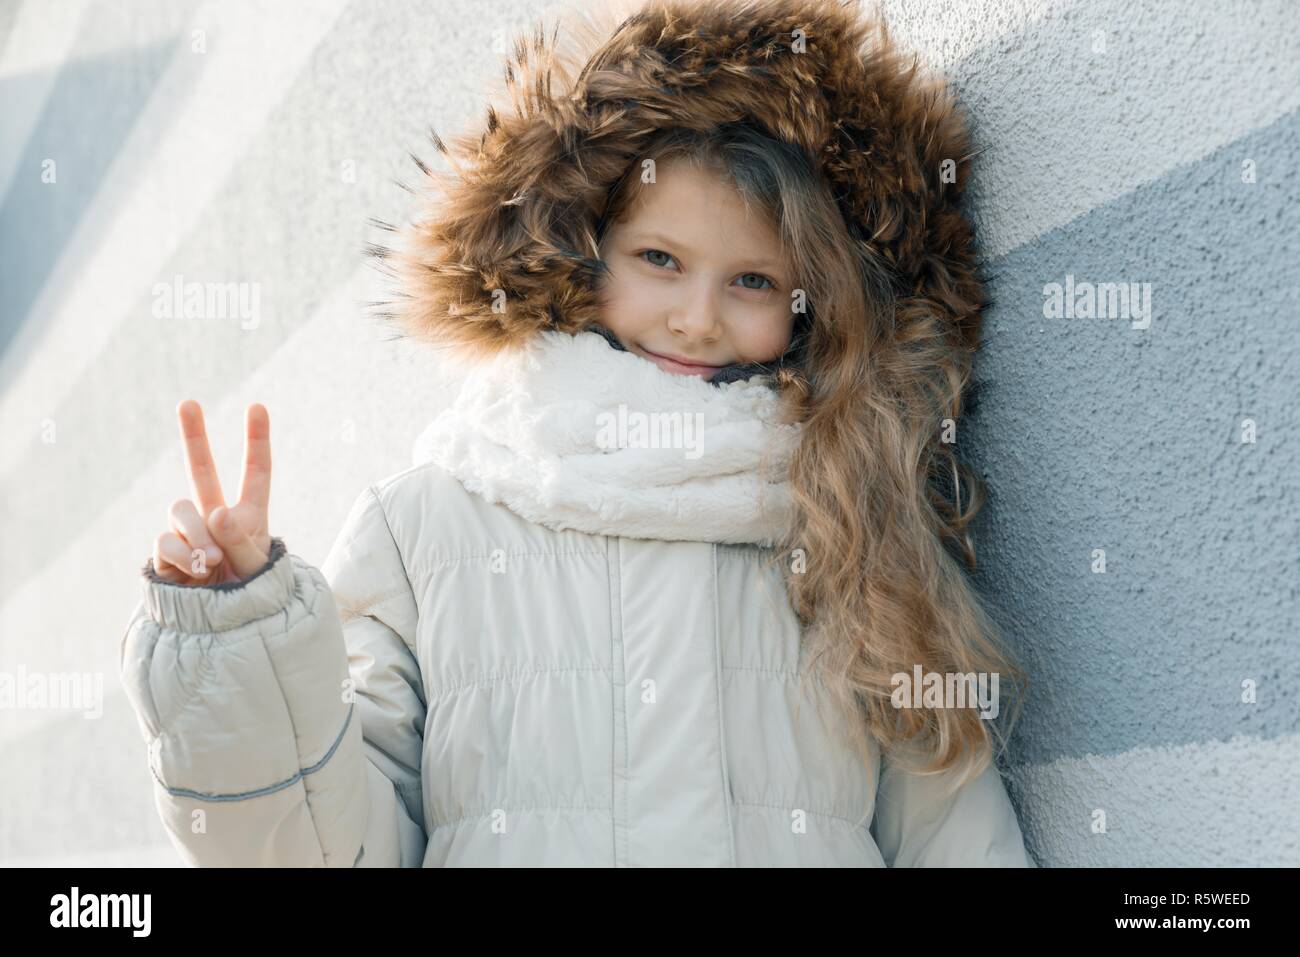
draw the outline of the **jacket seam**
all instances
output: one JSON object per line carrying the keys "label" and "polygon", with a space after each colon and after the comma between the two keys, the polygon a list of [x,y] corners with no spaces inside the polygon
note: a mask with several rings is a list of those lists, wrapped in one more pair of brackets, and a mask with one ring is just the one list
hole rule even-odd
{"label": "jacket seam", "polygon": [[[624,640],[622,597],[621,537],[606,537],[607,574],[609,578],[611,626],[611,664],[617,661],[620,680],[615,684],[611,679],[611,718],[622,731],[622,747],[611,754],[611,825],[615,860],[613,866],[628,866],[630,821],[628,813],[628,802],[630,763],[627,704],[626,649]],[[618,786],[619,769],[614,762],[619,753],[622,758],[622,788]],[[622,826],[620,830],[618,811],[615,806],[618,796],[622,798]],[[621,722],[617,719],[621,708]],[[616,646],[617,660],[613,655]],[[620,837],[622,846],[620,855]]]}
{"label": "jacket seam", "polygon": [[[512,679],[533,677],[546,674],[601,672],[612,675],[612,668],[601,665],[596,665],[591,667],[521,669],[512,671],[494,673],[483,679],[464,682],[435,689],[429,695],[429,700],[437,700],[475,688],[488,686]],[[821,679],[812,676],[784,670],[722,665],[721,671],[751,672],[783,680],[796,680],[802,677],[822,683]],[[362,614],[355,617],[367,617]]]}
{"label": "jacket seam", "polygon": [[[406,583],[407,594],[414,600],[414,593],[411,582],[410,573],[405,562],[405,558],[393,532],[385,507],[376,490],[375,486],[371,485],[367,489],[379,510],[394,550],[397,555]],[[396,594],[383,596],[382,600],[386,601],[401,594],[400,588],[398,588]],[[364,606],[367,610],[371,608],[376,602]],[[406,643],[405,637],[402,642]]]}
{"label": "jacket seam", "polygon": [[399,585],[391,590],[370,598],[354,608],[344,607],[339,609],[341,623],[346,624],[354,620],[373,618],[370,612],[378,606],[382,605],[396,598],[404,597],[403,589]]}
{"label": "jacket seam", "polygon": [[721,783],[724,799],[731,866],[736,867],[735,830],[731,812],[731,797],[727,770],[725,716],[722,688],[722,665],[718,573],[718,547],[716,542],[712,546],[711,576],[714,618],[715,662],[715,701],[718,712],[718,723]]}
{"label": "jacket seam", "polygon": [[[419,618],[420,600],[416,597],[411,577],[411,570],[407,565],[405,558],[393,532],[386,509],[375,485],[370,485],[367,489],[380,513],[394,550],[398,558],[405,582],[405,593],[400,586],[372,600],[352,613],[358,618],[370,618],[377,621],[394,634],[413,656],[420,675],[421,690],[424,694],[427,714],[427,691],[424,672],[418,647],[418,634],[414,634],[410,640],[389,625],[369,614],[376,606],[394,599],[410,598]],[[421,734],[421,747],[423,747],[423,734]],[[349,623],[341,620],[341,626]]]}
{"label": "jacket seam", "polygon": [[[393,627],[369,614],[379,605],[394,599],[410,598],[415,609],[418,623],[420,605],[411,578],[411,570],[398,543],[378,488],[373,484],[366,489],[379,511],[405,581],[405,594],[400,585],[363,606],[359,616],[376,621],[393,634],[414,658],[421,686],[417,691],[417,699],[424,705],[426,721],[429,709],[429,696],[419,649],[418,629],[410,641]],[[421,820],[419,827],[427,822],[423,797],[423,782],[421,776],[424,759],[424,730],[418,732],[420,743],[420,766],[415,768],[414,782],[400,784],[388,775],[384,774],[395,786],[407,817],[416,823],[408,808],[413,803],[419,807]],[[413,793],[415,801],[407,802],[407,788]],[[375,744],[366,740],[363,728],[363,743]],[[340,621],[341,629],[347,623]]]}
{"label": "jacket seam", "polygon": [[486,678],[430,691],[426,688],[427,702],[439,701],[464,691],[490,686],[515,679],[526,679],[548,674],[561,674],[610,673],[609,667],[599,666],[587,667],[524,669],[515,671],[494,673]]}
{"label": "jacket seam", "polygon": [[[596,550],[582,549],[515,551],[504,549],[506,557],[525,558],[550,557],[564,557],[576,555],[582,555],[594,557],[602,557],[602,553]],[[462,554],[451,557],[436,560],[420,567],[430,569],[430,571],[472,562],[492,561],[494,557],[495,548],[492,552]]]}
{"label": "jacket seam", "polygon": [[721,670],[740,672],[753,673],[771,677],[775,679],[790,680],[797,680],[801,679],[808,680],[821,684],[825,684],[825,680],[814,673],[791,671],[783,669],[775,669],[750,666],[728,665],[723,665]]}
{"label": "jacket seam", "polygon": [[857,821],[836,813],[808,808],[803,808],[796,805],[787,806],[756,801],[733,800],[734,805],[742,807],[754,807],[780,811],[788,815],[791,810],[800,810],[805,813],[838,821],[855,828],[861,826]]}
{"label": "jacket seam", "polygon": [[482,812],[472,812],[464,814],[458,818],[435,822],[431,825],[430,830],[443,827],[457,826],[466,822],[488,817],[500,811],[511,813],[538,813],[555,810],[588,812],[593,811],[613,812],[610,805],[576,804],[538,804],[525,806],[496,805]]}
{"label": "jacket seam", "polygon": [[[211,802],[241,801],[263,796],[280,791],[324,767],[336,751],[343,740],[352,718],[355,703],[350,703],[348,713],[342,728],[331,746],[321,759],[309,767],[301,769],[289,778],[268,786],[244,792],[229,794],[219,794],[207,793],[189,789],[171,787],[165,784],[158,775],[151,762],[150,770],[157,783],[172,797],[182,797]],[[313,814],[313,827],[315,822]]]}
{"label": "jacket seam", "polygon": [[427,462],[416,465],[412,465],[368,487],[376,492],[387,488],[418,472],[427,471],[436,467],[434,462]]}

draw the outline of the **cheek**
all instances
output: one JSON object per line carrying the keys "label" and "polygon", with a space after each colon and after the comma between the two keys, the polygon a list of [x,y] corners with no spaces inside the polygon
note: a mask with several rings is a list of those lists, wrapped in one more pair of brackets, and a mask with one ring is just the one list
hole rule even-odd
{"label": "cheek", "polygon": [[639,332],[653,320],[652,309],[655,298],[636,277],[625,274],[610,274],[600,292],[600,307],[601,323],[622,339]]}
{"label": "cheek", "polygon": [[780,356],[788,347],[792,333],[794,316],[783,304],[771,311],[764,311],[761,315],[751,316],[747,322],[741,323],[737,330],[736,350],[743,355],[753,357],[748,361],[769,361]]}

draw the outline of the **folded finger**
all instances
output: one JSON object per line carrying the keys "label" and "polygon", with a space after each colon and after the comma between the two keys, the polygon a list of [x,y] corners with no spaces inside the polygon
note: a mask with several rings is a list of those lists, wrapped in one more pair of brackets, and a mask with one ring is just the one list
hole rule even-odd
{"label": "folded finger", "polygon": [[219,564],[222,558],[222,553],[218,545],[213,541],[205,522],[192,501],[184,498],[173,503],[168,513],[172,527],[192,549],[202,549],[208,566]]}
{"label": "folded finger", "polygon": [[184,581],[189,579],[206,577],[206,570],[199,574],[191,570],[197,563],[192,559],[193,549],[174,532],[161,533],[155,541],[153,557],[154,569],[160,576],[173,581]]}

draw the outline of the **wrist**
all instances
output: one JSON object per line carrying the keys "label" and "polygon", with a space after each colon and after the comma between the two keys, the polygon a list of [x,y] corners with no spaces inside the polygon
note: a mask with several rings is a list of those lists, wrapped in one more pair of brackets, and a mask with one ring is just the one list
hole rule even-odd
{"label": "wrist", "polygon": [[151,558],[142,569],[144,602],[151,618],[163,626],[187,632],[212,632],[226,630],[256,618],[271,614],[285,606],[294,589],[292,562],[282,539],[272,537],[270,552],[265,563],[255,572],[243,578],[215,584],[183,585],[158,576]]}

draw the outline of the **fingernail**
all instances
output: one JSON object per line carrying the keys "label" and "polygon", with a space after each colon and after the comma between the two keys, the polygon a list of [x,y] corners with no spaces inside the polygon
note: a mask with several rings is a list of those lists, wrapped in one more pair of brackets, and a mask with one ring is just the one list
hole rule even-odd
{"label": "fingernail", "polygon": [[208,563],[214,565],[221,561],[222,555],[219,549],[214,546],[210,545],[205,547],[204,552]]}

